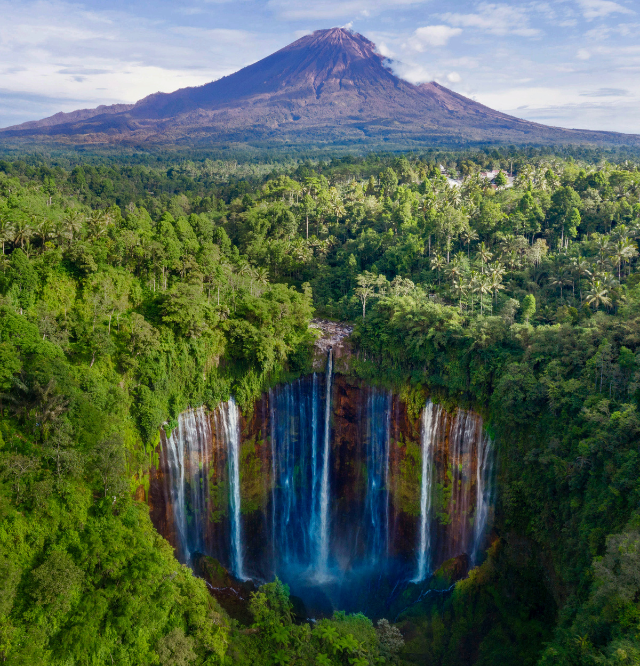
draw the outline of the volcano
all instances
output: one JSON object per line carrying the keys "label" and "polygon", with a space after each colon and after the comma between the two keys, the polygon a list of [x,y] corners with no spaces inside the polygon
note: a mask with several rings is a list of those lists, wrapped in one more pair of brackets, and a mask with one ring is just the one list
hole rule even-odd
{"label": "volcano", "polygon": [[433,82],[414,85],[396,76],[373,43],[361,35],[342,28],[332,28],[305,36],[273,54],[233,74],[199,87],[189,87],[170,93],[155,93],[131,105],[121,104],[58,114],[43,120],[30,122],[0,130],[0,141],[19,139],[75,144],[119,144],[143,146],[174,144],[197,147],[226,144],[334,146],[369,146],[467,145],[477,143],[552,144],[571,143],[640,145],[640,136],[552,127],[523,120],[491,109]]}

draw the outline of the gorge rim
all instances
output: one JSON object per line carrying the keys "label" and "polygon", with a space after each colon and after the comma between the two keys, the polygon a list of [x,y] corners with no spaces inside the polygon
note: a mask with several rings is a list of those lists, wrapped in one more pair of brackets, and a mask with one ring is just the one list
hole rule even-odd
{"label": "gorge rim", "polygon": [[180,561],[193,566],[201,556],[214,558],[239,581],[251,580],[256,586],[279,576],[304,603],[308,614],[322,616],[340,608],[379,617],[403,602],[400,598],[407,588],[426,589],[434,572],[448,560],[458,558],[463,574],[480,559],[492,520],[494,467],[492,443],[478,414],[460,408],[451,413],[429,400],[418,415],[411,415],[405,401],[388,389],[367,384],[334,371],[333,348],[326,350],[325,368],[269,390],[242,416],[232,398],[210,411],[203,408],[185,410],[171,432],[162,431],[159,465],[153,476],[149,496],[153,523],[173,546]]}

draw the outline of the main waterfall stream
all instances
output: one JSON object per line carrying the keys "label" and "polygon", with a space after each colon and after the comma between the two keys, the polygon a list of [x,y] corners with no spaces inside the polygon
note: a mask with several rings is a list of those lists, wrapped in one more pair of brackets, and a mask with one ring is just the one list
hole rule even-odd
{"label": "main waterfall stream", "polygon": [[484,549],[493,506],[493,455],[491,439],[484,433],[480,415],[459,408],[453,416],[429,400],[417,420],[409,416],[406,405],[388,390],[357,385],[334,373],[330,352],[326,372],[310,375],[270,390],[244,418],[232,398],[211,412],[201,408],[184,412],[169,437],[163,434],[160,466],[151,491],[152,516],[158,528],[174,546],[179,560],[191,564],[200,553],[216,558],[236,577],[261,583],[279,575],[311,608],[329,611],[332,607],[369,611],[401,585],[424,582],[447,559],[458,557],[469,566],[478,562]]}

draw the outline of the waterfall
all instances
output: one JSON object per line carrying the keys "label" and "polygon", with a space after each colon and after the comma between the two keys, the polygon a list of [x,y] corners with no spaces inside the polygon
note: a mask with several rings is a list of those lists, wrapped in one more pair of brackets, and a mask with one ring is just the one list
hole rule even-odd
{"label": "waterfall", "polygon": [[225,435],[225,441],[227,449],[231,537],[231,551],[232,571],[239,580],[247,580],[244,571],[241,511],[240,474],[240,421],[238,408],[232,396],[228,402],[220,407],[220,411]]}
{"label": "waterfall", "polygon": [[449,468],[451,476],[452,498],[450,513],[453,528],[450,533],[446,550],[446,556],[450,557],[460,553],[470,554],[471,548],[469,530],[471,523],[471,511],[473,474],[472,462],[473,458],[479,459],[482,442],[482,422],[476,413],[458,409],[449,430]]}
{"label": "waterfall", "polygon": [[174,523],[179,549],[179,555],[183,561],[189,561],[190,555],[187,538],[187,521],[185,505],[185,468],[184,457],[185,449],[180,431],[180,426],[186,415],[181,413],[178,426],[166,440],[166,451],[168,471],[168,500],[173,511]]}
{"label": "waterfall", "polygon": [[[491,438],[483,434],[482,419],[474,412],[458,409],[453,419],[439,407],[428,401],[423,412],[421,433],[422,465],[418,557],[414,582],[422,581],[427,577],[435,564],[462,554],[467,554],[472,565],[477,562],[489,519],[493,498],[493,454]],[[434,497],[439,497],[437,510],[433,508]],[[437,482],[440,490],[434,494]]]}
{"label": "waterfall", "polygon": [[421,445],[422,457],[421,476],[420,511],[418,561],[414,583],[424,580],[430,569],[431,532],[430,527],[433,486],[433,457],[438,430],[441,408],[428,400],[422,414]]}
{"label": "waterfall", "polygon": [[330,485],[329,481],[331,429],[330,425],[331,413],[331,398],[333,363],[332,352],[330,348],[328,355],[326,371],[324,429],[321,488],[320,497],[320,512],[319,528],[317,532],[317,543],[318,551],[317,572],[320,577],[327,577],[330,532],[329,519]]}
{"label": "waterfall", "polygon": [[485,435],[477,455],[476,478],[476,499],[474,525],[473,548],[471,558],[472,564],[477,564],[489,518],[489,513],[493,503],[493,461],[492,440]]}
{"label": "waterfall", "polygon": [[309,527],[309,533],[310,541],[316,549],[317,546],[317,538],[319,522],[320,506],[318,463],[318,377],[314,371],[312,382],[311,417],[311,512]]}
{"label": "waterfall", "polygon": [[482,555],[494,500],[494,447],[478,414],[460,408],[450,416],[442,407],[427,400],[419,421],[386,389],[359,386],[334,373],[333,352],[328,350],[326,373],[316,373],[270,389],[247,422],[246,441],[241,441],[239,410],[233,398],[209,412],[203,407],[182,412],[171,435],[162,434],[160,483],[149,492],[153,520],[175,547],[178,560],[191,565],[199,552],[216,558],[240,580],[250,576],[270,581],[275,574],[292,586],[295,595],[304,596],[304,590],[323,586],[323,595],[342,589],[339,604],[357,604],[359,590],[373,595],[401,581],[423,582],[446,560],[463,555],[459,562],[477,564]]}
{"label": "waterfall", "polygon": [[275,406],[274,392],[270,389],[268,394],[270,418],[270,444],[271,466],[272,483],[271,488],[271,539],[273,562],[275,563],[277,554],[276,545],[276,489],[277,467],[276,444],[276,429]]}
{"label": "waterfall", "polygon": [[308,568],[314,563],[317,539],[317,528],[320,522],[318,433],[321,426],[318,421],[320,405],[317,374],[274,389],[269,392],[269,427],[264,426],[270,437],[271,472],[271,503],[270,514],[271,548],[273,555],[273,572],[277,574],[279,568]]}
{"label": "waterfall", "polygon": [[391,417],[391,392],[375,388],[367,390],[365,441],[365,447],[367,478],[367,485],[365,503],[365,520],[368,525],[368,558],[371,563],[379,561],[381,555],[387,555],[389,546],[389,518],[388,514],[389,500],[388,475],[389,471],[389,448]]}
{"label": "waterfall", "polygon": [[182,561],[189,563],[194,552],[204,552],[205,548],[206,523],[209,496],[207,478],[210,458],[211,433],[209,415],[202,406],[195,410],[187,410],[179,416],[178,425],[165,440],[167,467],[166,494],[173,510],[178,550],[178,555]]}

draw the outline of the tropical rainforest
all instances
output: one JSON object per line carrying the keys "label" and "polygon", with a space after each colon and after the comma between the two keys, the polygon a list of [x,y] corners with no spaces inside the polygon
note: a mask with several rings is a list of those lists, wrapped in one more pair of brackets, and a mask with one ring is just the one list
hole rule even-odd
{"label": "tropical rainforest", "polygon": [[[0,659],[7,664],[51,665],[324,664],[561,665],[640,664],[640,279],[637,240],[640,236],[639,160],[597,150],[490,149],[284,160],[279,163],[201,159],[140,163],[27,156],[0,162]],[[314,337],[308,325],[314,315],[354,324],[352,373],[368,381],[390,386],[420,409],[427,394],[444,405],[470,407],[481,413],[499,451],[495,522],[484,561],[461,580],[451,580],[446,566],[434,575],[445,592],[423,596],[398,616],[374,621],[361,614],[337,613],[313,622],[296,614],[286,586],[276,579],[250,594],[245,623],[232,619],[151,524],[144,491],[157,458],[160,427],[171,428],[187,405],[214,407],[233,394],[245,409],[267,388],[309,372]]]}

